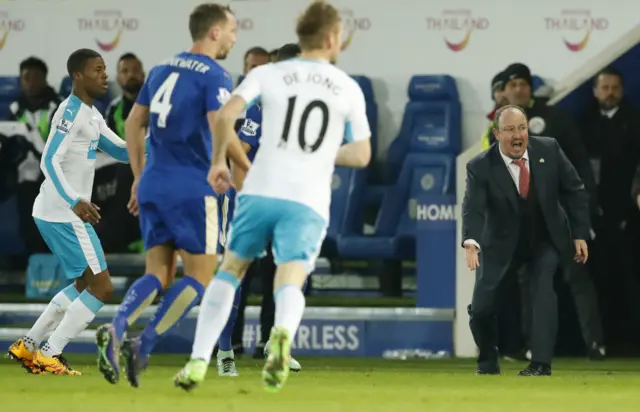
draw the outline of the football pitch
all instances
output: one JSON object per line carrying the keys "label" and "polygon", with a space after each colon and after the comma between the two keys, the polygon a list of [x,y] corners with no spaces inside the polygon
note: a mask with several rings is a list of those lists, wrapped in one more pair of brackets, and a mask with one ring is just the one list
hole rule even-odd
{"label": "football pitch", "polygon": [[277,411],[281,412],[344,411],[353,412],[474,411],[581,411],[640,411],[640,360],[618,360],[595,363],[580,359],[556,361],[552,377],[518,377],[514,375],[526,364],[502,363],[502,376],[474,376],[474,362],[459,360],[412,360],[301,358],[302,372],[291,375],[285,387],[278,394],[268,393],[263,390],[260,378],[261,362],[245,357],[238,362],[240,378],[219,378],[214,367],[210,368],[208,378],[203,385],[188,393],[174,387],[172,378],[184,363],[186,357],[155,355],[139,389],[133,389],[123,380],[117,385],[109,385],[97,371],[92,356],[69,356],[70,364],[85,374],[79,377],[68,376],[30,375],[9,359],[0,359],[0,410],[10,412],[25,412],[49,410],[69,412],[101,412],[112,411],[135,412],[189,412],[193,411],[258,412]]}

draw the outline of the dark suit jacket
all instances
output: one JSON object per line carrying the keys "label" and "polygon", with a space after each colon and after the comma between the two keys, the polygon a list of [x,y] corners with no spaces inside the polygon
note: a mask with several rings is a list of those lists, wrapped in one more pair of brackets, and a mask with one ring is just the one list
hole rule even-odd
{"label": "dark suit jacket", "polygon": [[[509,267],[518,239],[520,220],[518,201],[514,182],[499,152],[498,144],[496,144],[467,163],[467,185],[462,207],[463,231],[463,241],[472,239],[479,243],[481,250],[480,273],[500,279]],[[554,138],[530,136],[528,146],[529,165],[542,215],[552,243],[558,250],[563,259],[571,259],[575,251],[571,239],[588,239],[590,227],[589,212],[589,198],[583,183]]]}

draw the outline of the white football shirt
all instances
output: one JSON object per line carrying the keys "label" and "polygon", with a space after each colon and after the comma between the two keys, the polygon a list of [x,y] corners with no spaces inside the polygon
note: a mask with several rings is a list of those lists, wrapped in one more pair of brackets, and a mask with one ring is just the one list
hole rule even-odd
{"label": "white football shirt", "polygon": [[125,142],[110,130],[101,114],[97,109],[82,102],[78,97],[72,95],[60,104],[53,117],[51,130],[43,152],[40,166],[45,178],[33,207],[33,217],[50,222],[73,222],[82,220],[73,212],[72,207],[81,199],[91,200],[97,150],[99,149],[122,162],[129,162]]}
{"label": "white football shirt", "polygon": [[331,186],[337,153],[342,144],[369,139],[371,135],[370,127],[367,119],[364,95],[358,84],[344,72],[328,62],[297,58],[281,62],[269,64],[254,68],[233,93],[246,101],[250,105],[259,100],[262,106],[262,132],[259,149],[244,182],[241,194],[256,195],[298,202],[312,208],[328,222],[331,196]]}

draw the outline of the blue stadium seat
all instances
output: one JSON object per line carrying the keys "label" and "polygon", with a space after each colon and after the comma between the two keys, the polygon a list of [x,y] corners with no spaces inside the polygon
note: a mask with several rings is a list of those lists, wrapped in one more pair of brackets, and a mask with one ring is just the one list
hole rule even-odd
{"label": "blue stadium seat", "polygon": [[334,173],[332,185],[332,197],[330,209],[330,220],[325,243],[325,249],[332,251],[337,250],[337,239],[340,235],[358,233],[361,229],[363,225],[362,206],[362,196],[367,178],[367,170],[340,167],[336,167]]}
{"label": "blue stadium seat", "polygon": [[20,88],[19,77],[15,77],[0,77],[0,121],[8,119],[10,112],[9,107],[11,103],[19,98],[20,94]]}
{"label": "blue stadium seat", "polygon": [[388,156],[388,179],[391,183],[396,180],[405,156],[409,153],[417,152],[458,154],[461,149],[461,106],[455,80],[450,76],[444,75],[440,76],[414,76],[410,81],[408,88],[409,101],[406,106],[399,134],[389,147]]}
{"label": "blue stadium seat", "polygon": [[540,77],[536,75],[533,75],[532,78],[532,90],[535,92],[537,89],[545,84],[544,80]]}
{"label": "blue stadium seat", "polygon": [[405,158],[397,183],[389,187],[384,195],[375,226],[375,234],[371,236],[364,236],[346,235],[338,237],[337,247],[340,256],[344,258],[360,259],[375,258],[383,259],[406,258],[412,258],[415,252],[415,202],[410,201],[416,194],[425,192],[442,194],[455,192],[455,155],[441,154],[409,153]]}
{"label": "blue stadium seat", "polygon": [[375,98],[372,82],[370,78],[360,75],[350,75],[358,84],[362,90],[365,98],[367,116],[371,130],[371,138],[372,154],[375,154],[377,149],[378,133],[378,109]]}
{"label": "blue stadium seat", "polygon": [[72,90],[72,81],[71,77],[67,76],[62,79],[59,91],[59,95],[63,98],[67,97],[71,94]]}
{"label": "blue stadium seat", "polygon": [[[112,85],[110,84],[106,94],[95,102],[95,107],[104,115],[106,114],[106,110],[108,107],[112,98]],[[69,76],[65,76],[62,80],[59,91],[59,95],[64,99],[65,99],[71,94],[72,90],[72,80]]]}
{"label": "blue stadium seat", "polygon": [[375,101],[372,82],[368,77],[361,75],[350,75],[358,84],[361,88],[365,98],[365,101],[369,102],[373,102]]}
{"label": "blue stadium seat", "polygon": [[459,96],[455,80],[454,78],[448,75],[416,75],[411,78],[408,87],[408,95],[410,101],[436,101],[459,102]]}

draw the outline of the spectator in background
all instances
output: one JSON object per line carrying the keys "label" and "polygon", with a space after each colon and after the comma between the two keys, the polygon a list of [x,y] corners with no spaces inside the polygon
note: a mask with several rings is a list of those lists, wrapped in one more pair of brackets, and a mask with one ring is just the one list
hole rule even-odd
{"label": "spectator in background", "polygon": [[505,83],[504,72],[500,72],[493,77],[491,84],[492,98],[494,102],[494,109],[486,117],[491,121],[481,138],[482,144],[482,150],[488,149],[496,140],[493,134],[494,125],[493,121],[496,111],[501,107],[509,103],[509,102],[505,95],[504,90]]}
{"label": "spectator in background", "polygon": [[142,62],[134,53],[125,53],[119,59],[117,66],[117,81],[122,91],[122,95],[112,100],[107,110],[106,119],[108,126],[122,138],[125,139],[124,130],[124,123],[144,83],[145,78],[145,74]]}
{"label": "spectator in background", "polygon": [[[117,162],[110,157],[98,152],[96,163],[96,172],[94,182],[93,194],[95,201],[101,208],[102,219],[95,227],[96,231],[101,239],[105,253],[123,253],[132,252],[131,244],[141,238],[137,218],[128,213],[126,206],[130,196],[130,189],[133,182],[133,176],[129,165]],[[117,66],[117,82],[123,94],[112,100],[107,110],[105,119],[109,128],[125,140],[124,123],[144,83],[145,73],[141,60],[134,53],[125,53],[119,58]]]}
{"label": "spectator in background", "polygon": [[[532,76],[528,67],[520,63],[516,63],[507,67],[504,72],[505,88],[504,93],[510,104],[514,104],[523,108],[528,118],[529,133],[533,136],[545,136],[555,138],[558,142],[563,151],[578,173],[592,199],[590,208],[592,216],[596,216],[598,211],[597,200],[594,196],[595,192],[595,184],[593,174],[585,146],[580,137],[579,130],[567,114],[557,108],[546,105],[547,101],[534,98],[532,94]],[[604,358],[604,350],[601,321],[597,297],[593,283],[586,265],[574,264],[571,270],[564,270],[564,279],[568,284],[575,303],[584,341],[588,351],[589,358],[593,360],[599,360]],[[523,323],[526,329],[525,335],[529,336],[531,313],[531,305],[525,301],[523,305]],[[527,279],[522,279],[524,292],[521,296],[525,297],[530,287],[527,283]]]}
{"label": "spectator in background", "polygon": [[10,106],[10,116],[9,120],[19,121],[25,123],[30,130],[35,130],[44,142],[47,138],[49,133],[51,119],[61,101],[60,97],[51,86],[47,83],[48,68],[45,62],[36,57],[30,57],[20,63],[20,79],[21,95],[18,101],[12,102]]}
{"label": "spectator in background", "polygon": [[59,96],[47,81],[48,68],[45,62],[36,57],[30,57],[19,64],[21,94],[18,100],[10,104],[10,111],[9,120],[24,123],[29,132],[25,137],[25,147],[24,159],[18,167],[18,184],[16,190],[21,231],[24,237],[28,253],[48,253],[49,249],[43,241],[31,215],[34,201],[39,192],[43,178],[40,168],[40,157],[49,134],[51,119],[61,101]]}
{"label": "spectator in background", "polygon": [[267,50],[262,47],[253,47],[246,51],[244,58],[244,64],[243,75],[247,75],[252,69],[256,67],[271,62],[270,54]]}
{"label": "spectator in background", "polygon": [[[264,47],[256,46],[251,48],[246,51],[244,56],[243,71],[243,76],[246,76],[250,70],[256,67],[270,62],[270,54]],[[237,120],[235,127],[236,131],[240,129],[245,119],[242,118]]]}
{"label": "spectator in background", "polygon": [[640,313],[637,302],[637,295],[640,291],[635,280],[636,254],[629,236],[639,231],[637,220],[629,223],[633,214],[637,212],[637,202],[630,198],[634,176],[640,162],[640,112],[624,99],[623,77],[615,68],[605,68],[594,79],[593,90],[595,99],[585,112],[581,123],[583,136],[594,172],[599,202],[602,212],[596,225],[597,241],[601,254],[601,264],[598,273],[602,278],[601,287],[606,297],[604,300],[607,304],[607,324],[618,331],[619,338],[628,335],[628,313],[634,314],[633,321],[640,323]]}

